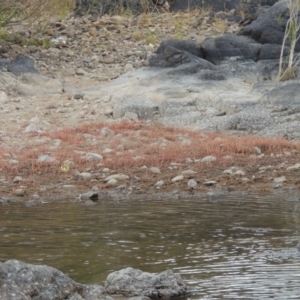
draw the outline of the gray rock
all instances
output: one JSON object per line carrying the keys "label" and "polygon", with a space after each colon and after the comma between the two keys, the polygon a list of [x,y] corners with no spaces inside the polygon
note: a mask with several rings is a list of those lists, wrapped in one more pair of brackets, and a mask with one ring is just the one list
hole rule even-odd
{"label": "gray rock", "polygon": [[206,59],[214,64],[220,64],[224,60],[228,60],[229,58],[233,58],[236,60],[250,60],[257,61],[259,57],[259,53],[262,46],[249,38],[242,36],[237,36],[233,34],[229,34],[227,35],[215,38],[208,38],[201,44],[204,55]]}
{"label": "gray rock", "polygon": [[168,270],[163,272],[159,274],[152,274],[136,269],[130,268],[126,268],[119,271],[109,274],[106,281],[105,285],[105,289],[108,294],[119,294],[130,297],[137,296],[144,296],[148,297],[152,299],[167,299],[180,296],[183,296],[187,294],[187,288],[181,278],[179,274],[175,274],[172,270]]}
{"label": "gray rock", "polygon": [[4,91],[0,91],[0,104],[5,104],[9,102],[9,99],[7,95]]}
{"label": "gray rock", "polygon": [[128,112],[135,113],[138,115],[139,119],[151,119],[158,112],[158,108],[147,96],[143,95],[137,95],[135,96],[130,96],[126,97],[123,101],[116,103],[113,110],[113,115],[114,119],[123,118],[127,111]]}
{"label": "gray rock", "polygon": [[1,299],[10,299],[21,300],[33,299],[33,294],[35,299],[55,299],[60,300],[65,299],[69,296],[77,292],[79,289],[78,285],[72,280],[58,270],[47,266],[27,264],[16,260],[10,260],[0,264],[0,271],[1,277],[0,291]]}
{"label": "gray rock", "polygon": [[187,184],[189,188],[195,188],[197,186],[197,182],[193,179],[188,180],[188,183]]}
{"label": "gray rock", "polygon": [[34,67],[35,63],[33,59],[25,55],[19,54],[7,65],[7,69],[9,72],[13,72],[14,74],[29,73],[38,73],[38,70]]}
{"label": "gray rock", "polygon": [[[262,44],[274,44],[281,45],[283,38],[286,24],[289,16],[289,12],[287,7],[287,3],[285,0],[281,0],[276,3],[271,7],[262,7],[257,11],[255,20],[251,24],[247,25],[241,30],[241,34],[248,36]],[[296,50],[299,51],[300,44],[299,40],[297,44]]]}

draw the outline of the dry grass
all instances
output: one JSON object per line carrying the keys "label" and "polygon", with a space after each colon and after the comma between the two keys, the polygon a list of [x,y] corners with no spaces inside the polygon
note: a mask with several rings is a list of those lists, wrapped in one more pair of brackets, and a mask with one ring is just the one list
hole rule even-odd
{"label": "dry grass", "polygon": [[13,23],[27,21],[32,22],[41,18],[47,17],[48,19],[54,16],[61,18],[65,17],[74,9],[75,5],[75,0],[50,0],[46,1],[42,0],[0,0],[0,28],[9,24],[13,21]]}
{"label": "dry grass", "polygon": [[[70,161],[70,170],[75,169],[81,172],[90,168],[94,169],[106,167],[117,170],[123,169],[125,173],[128,168],[140,167],[144,165],[149,167],[154,166],[166,168],[172,163],[180,163],[184,164],[187,158],[195,160],[200,159],[208,155],[216,156],[219,166],[226,167],[232,163],[223,159],[226,155],[232,155],[234,163],[251,164],[257,163],[251,155],[255,154],[253,147],[260,148],[264,155],[270,157],[274,154],[274,160],[278,154],[283,154],[288,151],[295,155],[299,153],[300,143],[286,140],[282,138],[264,138],[253,136],[243,137],[229,136],[213,133],[200,133],[172,127],[165,127],[159,124],[147,124],[139,122],[119,121],[120,122],[106,123],[102,122],[87,124],[74,128],[67,128],[39,136],[50,138],[45,143],[35,145],[31,142],[21,150],[12,152],[5,149],[0,149],[0,168],[3,173],[12,177],[18,175],[37,178],[42,174],[52,178],[56,176],[67,176],[61,172],[61,167],[66,161]],[[103,155],[103,161],[87,161],[84,156],[88,151]],[[38,157],[45,152],[54,158],[54,162],[44,163],[37,162]],[[107,138],[100,135],[100,131],[104,126],[114,131],[115,136]],[[57,147],[52,146],[53,140],[60,140],[61,144]],[[14,165],[9,162],[12,158],[18,160],[20,164]],[[106,148],[113,149],[112,153],[104,153]],[[210,168],[212,164],[203,164],[202,168]]]}

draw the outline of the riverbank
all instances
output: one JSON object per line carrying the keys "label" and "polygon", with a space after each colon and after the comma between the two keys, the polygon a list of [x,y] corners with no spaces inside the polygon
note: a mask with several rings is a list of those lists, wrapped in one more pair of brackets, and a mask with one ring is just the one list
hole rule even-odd
{"label": "riverbank", "polygon": [[[279,102],[268,106],[269,111],[261,116],[262,108],[248,112],[256,103],[260,103],[263,93],[268,90],[271,98],[274,86],[281,90],[289,91],[288,86],[284,89],[276,83],[254,81],[247,71],[247,78],[227,78],[227,69],[221,71],[214,81],[198,78],[190,74],[184,78],[177,69],[171,73],[152,73],[140,68],[148,65],[150,57],[164,38],[187,38],[199,43],[207,37],[215,37],[238,31],[237,23],[227,21],[236,12],[230,12],[212,16],[208,11],[190,13],[142,15],[137,18],[120,16],[104,17],[95,20],[91,17],[71,18],[65,21],[49,23],[44,29],[42,41],[51,41],[53,47],[47,48],[35,45],[8,43],[2,56],[11,60],[16,53],[22,53],[35,59],[36,67],[53,81],[50,85],[51,93],[41,77],[28,77],[20,85],[19,78],[5,81],[7,74],[2,73],[1,112],[1,167],[0,190],[3,202],[16,201],[82,200],[90,203],[102,197],[125,197],[165,193],[171,197],[180,193],[207,193],[211,195],[222,192],[247,191],[258,193],[268,193],[274,190],[299,189],[299,141],[280,138],[259,137],[248,133],[264,129],[263,121],[279,123],[279,116],[285,122],[296,121],[297,109],[291,112]],[[139,98],[133,98],[126,108],[115,108],[124,102],[124,96],[139,93],[144,94],[148,107],[143,108],[145,115],[150,111],[152,116],[141,121],[138,114],[129,110],[131,103],[142,102]],[[213,128],[235,131],[235,135],[208,132],[199,127],[208,128],[222,117],[227,119]],[[189,119],[200,118],[207,122],[196,126],[187,126]],[[24,39],[37,41],[40,33],[33,30]],[[157,118],[156,109],[160,109],[161,119]],[[281,132],[276,128],[274,135],[280,136]],[[187,86],[193,76],[197,79]],[[184,85],[176,77],[183,77]],[[187,123],[182,125],[172,125],[181,122]],[[58,38],[67,34],[66,39]],[[198,85],[201,79],[204,86]],[[226,78],[221,74],[226,71]],[[241,110],[246,115],[239,115]]]}
{"label": "riverbank", "polygon": [[[279,138],[265,138],[254,136],[231,136],[207,132],[198,132],[172,127],[167,127],[157,123],[122,120],[121,121],[95,122],[46,132],[26,134],[26,141],[23,132],[19,131],[1,151],[1,167],[3,171],[1,181],[1,193],[3,203],[5,199],[42,201],[57,200],[67,200],[96,201],[102,197],[123,197],[153,195],[161,193],[171,197],[182,192],[186,194],[207,193],[217,194],[222,192],[245,191],[260,193],[268,193],[275,189],[282,190],[287,188],[298,189],[299,183],[299,155],[300,143]],[[23,139],[23,143],[17,149],[15,143]]]}

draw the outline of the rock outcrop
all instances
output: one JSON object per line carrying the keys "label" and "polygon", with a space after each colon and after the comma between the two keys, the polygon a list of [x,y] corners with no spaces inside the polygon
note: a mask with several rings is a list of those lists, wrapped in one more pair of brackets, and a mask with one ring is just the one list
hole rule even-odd
{"label": "rock outcrop", "polygon": [[187,293],[187,288],[181,278],[179,274],[174,274],[172,270],[168,270],[163,272],[159,274],[152,274],[140,271],[136,269],[131,268],[127,268],[116,272],[111,273],[107,278],[105,285],[105,289],[108,294],[120,294],[124,296],[134,297],[135,296],[144,296],[148,297],[152,299],[169,299],[175,297],[185,296]]}
{"label": "rock outcrop", "polygon": [[166,271],[159,274],[150,274],[136,269],[128,268],[110,274],[107,279],[105,286],[97,285],[85,285],[77,283],[58,270],[48,266],[27,264],[17,260],[10,260],[0,264],[0,300],[6,300],[10,299],[17,300],[21,300],[42,299],[46,300],[51,299],[61,300],[65,299],[80,300],[98,300],[96,299],[109,300],[113,299],[105,294],[110,294],[111,296],[120,294],[130,296],[148,297],[154,299],[168,299],[178,296],[186,296],[188,292],[186,286],[178,274],[174,274],[171,270]]}

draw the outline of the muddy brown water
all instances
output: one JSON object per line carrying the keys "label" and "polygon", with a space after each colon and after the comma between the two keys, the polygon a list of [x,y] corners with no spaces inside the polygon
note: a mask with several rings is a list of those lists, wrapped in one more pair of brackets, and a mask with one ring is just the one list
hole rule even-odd
{"label": "muddy brown water", "polygon": [[170,268],[179,273],[187,284],[195,289],[192,299],[300,299],[300,254],[295,247],[300,236],[300,205],[298,197],[239,195],[241,196],[219,197],[210,203],[204,198],[192,199],[133,201],[121,201],[103,200],[92,206],[87,206],[77,203],[48,203],[27,207],[21,203],[0,206],[0,262],[10,259],[16,259],[35,264],[45,264],[59,269],[77,282],[92,284],[103,284],[107,276],[111,272],[128,266],[151,272],[160,272]]}

